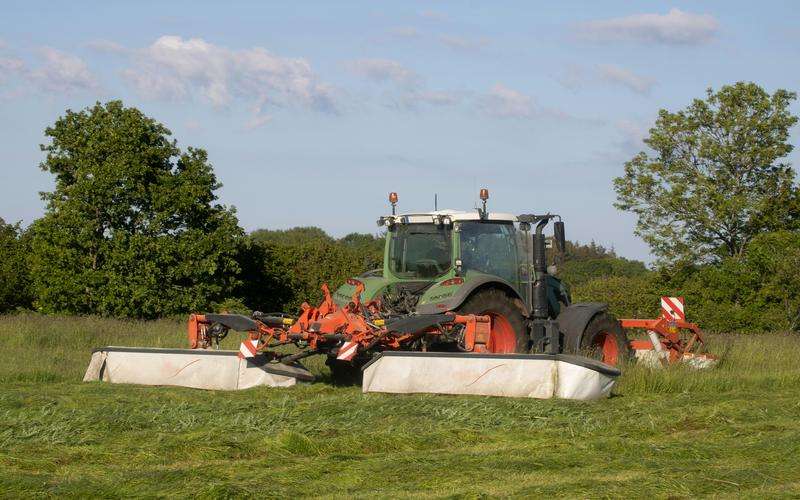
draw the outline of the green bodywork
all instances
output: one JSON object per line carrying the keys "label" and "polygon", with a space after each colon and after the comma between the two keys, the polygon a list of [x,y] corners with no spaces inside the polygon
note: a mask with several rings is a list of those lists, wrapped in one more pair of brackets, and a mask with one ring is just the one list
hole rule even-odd
{"label": "green bodywork", "polygon": [[[528,256],[530,234],[517,230],[511,222],[484,221],[453,222],[452,227],[442,229],[451,247],[439,250],[446,252],[433,276],[405,276],[396,270],[398,258],[393,252],[393,246],[402,233],[416,228],[432,233],[431,238],[441,238],[441,234],[435,234],[431,228],[442,227],[434,224],[396,224],[387,230],[384,250],[383,269],[354,278],[364,284],[365,288],[361,296],[362,301],[370,301],[390,290],[393,286],[414,285],[426,286],[417,303],[417,310],[421,313],[443,312],[456,309],[475,291],[484,287],[499,287],[517,295],[528,311],[530,302],[528,298],[528,273],[536,280]],[[490,252],[488,246],[478,248],[477,253],[484,252],[484,268],[498,264],[507,271],[504,277],[471,268],[463,262],[468,253],[465,234],[468,229],[481,231],[485,229],[493,233],[488,235],[496,245],[498,241],[503,245],[502,252]],[[547,275],[548,296],[553,317],[558,315],[561,305],[570,302],[569,289],[555,276]],[[336,303],[343,305],[350,301],[355,291],[356,286],[346,283],[334,292],[333,298]],[[418,259],[429,265],[434,259]],[[417,242],[425,240],[427,234],[423,234]],[[461,269],[456,266],[458,261],[462,261]],[[462,278],[463,282],[454,281],[456,277]],[[475,226],[478,224],[492,226]],[[474,245],[471,251],[476,252]]]}

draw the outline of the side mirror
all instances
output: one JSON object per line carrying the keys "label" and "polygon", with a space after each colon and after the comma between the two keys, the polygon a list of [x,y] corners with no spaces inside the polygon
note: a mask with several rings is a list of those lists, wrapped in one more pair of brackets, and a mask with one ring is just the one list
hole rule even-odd
{"label": "side mirror", "polygon": [[565,231],[565,227],[563,221],[556,221],[554,224],[554,237],[557,247],[558,252],[563,255],[566,249]]}

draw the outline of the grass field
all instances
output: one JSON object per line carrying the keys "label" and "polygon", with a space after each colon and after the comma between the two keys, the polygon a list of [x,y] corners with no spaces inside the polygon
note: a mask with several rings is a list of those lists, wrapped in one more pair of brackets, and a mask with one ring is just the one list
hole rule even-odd
{"label": "grass field", "polygon": [[[112,345],[184,346],[184,325],[173,321],[142,322],[22,315],[0,317],[0,495],[5,497],[52,496],[242,496],[275,497],[312,496],[341,497],[453,496],[680,497],[711,496],[800,497],[800,337],[789,335],[712,337],[713,348],[724,353],[723,363],[715,370],[699,373],[676,368],[663,372],[628,366],[612,398],[592,403],[471,397],[362,395],[359,388],[334,388],[323,382],[286,389],[261,388],[234,393],[80,382],[93,346]],[[324,375],[319,363],[311,368]]]}

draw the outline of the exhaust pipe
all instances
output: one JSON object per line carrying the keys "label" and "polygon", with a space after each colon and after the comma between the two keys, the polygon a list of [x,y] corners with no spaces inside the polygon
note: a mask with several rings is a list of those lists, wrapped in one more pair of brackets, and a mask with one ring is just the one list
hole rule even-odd
{"label": "exhaust pipe", "polygon": [[[530,224],[536,223],[535,233],[532,237],[533,270],[535,277],[533,284],[528,279],[529,301],[531,316],[530,324],[531,330],[530,336],[533,346],[532,351],[545,352],[549,354],[556,354],[561,352],[560,332],[556,321],[549,318],[550,313],[547,290],[548,286],[545,236],[543,230],[550,220],[560,216],[549,214],[543,215],[526,214],[518,216],[518,221],[528,228]],[[559,254],[563,252],[563,225],[559,219],[556,236]]]}
{"label": "exhaust pipe", "polygon": [[542,231],[549,221],[549,217],[546,216],[537,223],[535,233],[533,237],[533,250],[534,258],[533,267],[536,278],[533,285],[532,308],[532,313],[534,320],[543,320],[548,318],[549,314],[549,309],[547,299],[547,273],[546,252],[545,237]]}

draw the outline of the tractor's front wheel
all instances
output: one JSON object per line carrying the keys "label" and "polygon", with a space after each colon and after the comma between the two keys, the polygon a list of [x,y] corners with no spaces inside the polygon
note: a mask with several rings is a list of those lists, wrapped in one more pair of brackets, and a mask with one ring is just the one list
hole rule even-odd
{"label": "tractor's front wheel", "polygon": [[581,350],[583,354],[613,366],[617,366],[628,360],[631,355],[627,337],[619,322],[614,317],[607,313],[600,313],[595,316],[585,328],[581,341]]}
{"label": "tractor's front wheel", "polygon": [[527,353],[529,349],[529,338],[526,332],[524,321],[522,314],[513,302],[514,300],[501,290],[493,289],[486,289],[478,292],[468,298],[457,311],[462,314],[488,315],[491,319],[491,328],[489,340],[486,345],[486,350],[493,353]]}

